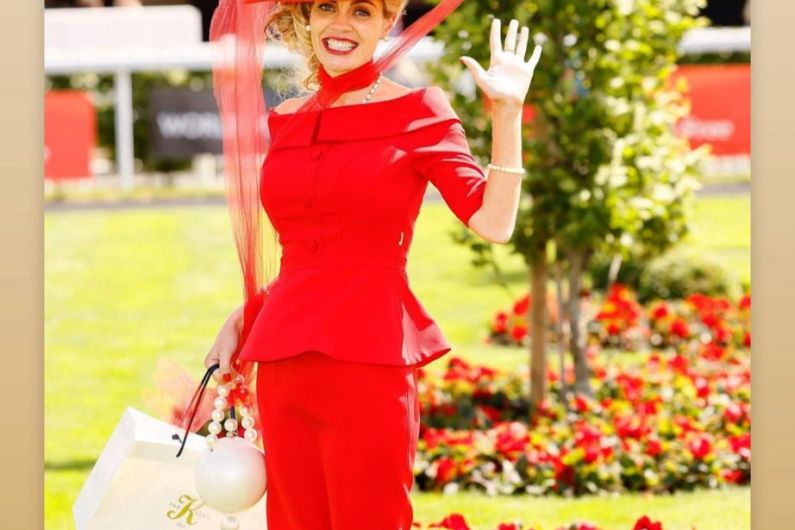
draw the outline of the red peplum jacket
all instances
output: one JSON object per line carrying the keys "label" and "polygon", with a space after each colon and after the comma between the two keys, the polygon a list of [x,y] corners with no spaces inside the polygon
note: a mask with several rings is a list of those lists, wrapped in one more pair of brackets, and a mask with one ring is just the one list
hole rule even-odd
{"label": "red peplum jacket", "polygon": [[[271,145],[261,171],[260,196],[265,210],[278,235],[282,249],[279,276],[266,287],[268,294],[239,356],[248,361],[273,361],[308,351],[320,351],[337,360],[372,364],[424,366],[452,349],[443,334],[410,289],[406,268],[407,254],[412,241],[413,229],[429,181],[434,184],[451,210],[465,225],[482,204],[486,178],[471,154],[462,124],[441,88],[427,86],[388,100],[331,107],[298,115],[270,112],[268,117]],[[293,117],[302,122],[290,125],[280,135],[280,128]]]}

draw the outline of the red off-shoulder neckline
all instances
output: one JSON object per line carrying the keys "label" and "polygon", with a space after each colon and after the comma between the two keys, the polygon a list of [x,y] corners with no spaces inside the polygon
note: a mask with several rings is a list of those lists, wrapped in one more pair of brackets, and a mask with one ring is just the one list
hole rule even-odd
{"label": "red off-shoulder neckline", "polygon": [[355,141],[401,134],[441,122],[451,120],[460,120],[451,105],[445,93],[440,87],[430,86],[413,90],[398,97],[366,103],[356,103],[303,112],[278,113],[271,109],[268,116],[268,124],[272,142],[271,148],[306,146],[318,142]]}
{"label": "red off-shoulder neckline", "polygon": [[[410,97],[415,96],[428,90],[431,87],[421,87],[410,91],[409,91],[397,97],[364,103],[354,103],[328,107],[324,110],[325,112],[336,111],[339,109],[349,109],[359,107],[366,105],[369,106],[385,104],[398,102]],[[269,112],[269,116],[281,117],[282,116],[287,117],[295,115],[297,112],[284,112],[286,113],[277,112],[275,108],[272,108]]]}

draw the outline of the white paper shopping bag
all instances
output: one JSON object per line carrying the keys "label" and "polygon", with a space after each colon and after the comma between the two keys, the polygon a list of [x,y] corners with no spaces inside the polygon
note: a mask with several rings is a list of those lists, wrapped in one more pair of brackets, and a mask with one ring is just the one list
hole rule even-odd
{"label": "white paper shopping bag", "polygon": [[[219,530],[225,515],[205,505],[197,493],[194,483],[194,469],[199,455],[209,449],[203,436],[191,432],[180,456],[176,457],[181,443],[171,437],[180,431],[177,427],[148,415],[128,406],[72,506],[77,530],[165,530],[187,528],[199,530]],[[258,503],[248,510],[235,514],[242,530],[266,530],[265,495]]]}

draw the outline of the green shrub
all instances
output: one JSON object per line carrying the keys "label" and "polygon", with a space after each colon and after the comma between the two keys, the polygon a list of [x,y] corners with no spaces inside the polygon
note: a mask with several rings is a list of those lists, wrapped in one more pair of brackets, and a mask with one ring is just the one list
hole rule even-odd
{"label": "green shrub", "polygon": [[[738,296],[742,289],[748,290],[748,286],[741,285],[733,274],[716,262],[702,256],[691,250],[675,249],[647,262],[637,259],[624,259],[621,263],[616,281],[636,290],[639,303],[646,303],[656,298],[669,299],[682,299],[696,292],[711,296]],[[600,291],[606,290],[608,286],[608,276],[612,257],[605,254],[597,253],[590,260],[588,270],[591,288]]]}
{"label": "green shrub", "polygon": [[[592,289],[602,291],[607,290],[608,278],[612,257],[602,253],[597,253],[590,259],[588,271],[590,278],[590,284]],[[636,260],[622,260],[616,281],[631,287],[637,291],[640,280],[640,276],[643,270],[643,264]]]}
{"label": "green shrub", "polygon": [[655,298],[670,299],[682,299],[694,293],[700,293],[710,296],[737,296],[739,292],[739,285],[736,279],[725,268],[713,261],[688,251],[674,250],[652,261],[644,267],[639,277],[638,286],[638,299],[642,304]]}

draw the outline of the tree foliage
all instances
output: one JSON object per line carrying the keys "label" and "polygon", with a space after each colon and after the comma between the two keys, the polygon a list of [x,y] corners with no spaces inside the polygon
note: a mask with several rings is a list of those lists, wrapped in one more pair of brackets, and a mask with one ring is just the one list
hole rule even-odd
{"label": "tree foliage", "polygon": [[[468,76],[457,59],[466,54],[489,66],[488,29],[494,14],[506,22],[516,17],[545,48],[526,101],[536,109],[533,121],[524,127],[525,165],[529,172],[523,185],[525,194],[512,243],[532,263],[533,254],[550,241],[563,248],[588,249],[649,259],[677,243],[688,231],[687,220],[693,191],[697,188],[703,149],[691,151],[687,141],[674,135],[673,125],[688,109],[679,86],[671,86],[668,79],[676,67],[678,42],[687,30],[707,23],[695,17],[704,0],[515,0],[511,1],[467,0],[437,31],[436,37],[446,44],[442,60],[430,68],[437,82],[462,84]],[[465,123],[473,151],[485,160],[490,152],[491,124],[480,93],[475,98],[471,92],[453,94],[454,105]]]}

